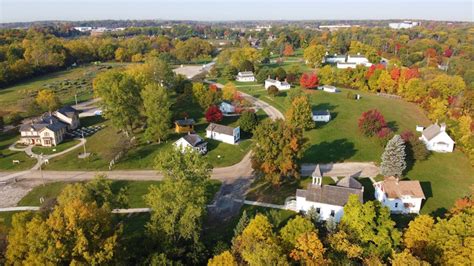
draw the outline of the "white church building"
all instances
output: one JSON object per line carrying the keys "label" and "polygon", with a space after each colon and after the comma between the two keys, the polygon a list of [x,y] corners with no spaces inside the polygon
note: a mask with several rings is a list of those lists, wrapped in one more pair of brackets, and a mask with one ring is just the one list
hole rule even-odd
{"label": "white church building", "polygon": [[317,211],[321,220],[327,220],[331,218],[338,223],[343,215],[343,208],[352,194],[356,195],[362,203],[363,201],[363,186],[355,179],[349,176],[342,179],[337,182],[336,185],[328,185],[322,184],[322,174],[319,165],[317,165],[315,170],[312,175],[312,183],[308,185],[308,189],[298,189],[296,192],[296,210],[302,212],[306,212],[313,208]]}
{"label": "white church building", "polygon": [[428,150],[436,152],[453,152],[455,143],[453,139],[446,133],[446,124],[443,123],[439,125],[436,123],[431,125],[422,131],[422,134],[420,138],[425,144]]}

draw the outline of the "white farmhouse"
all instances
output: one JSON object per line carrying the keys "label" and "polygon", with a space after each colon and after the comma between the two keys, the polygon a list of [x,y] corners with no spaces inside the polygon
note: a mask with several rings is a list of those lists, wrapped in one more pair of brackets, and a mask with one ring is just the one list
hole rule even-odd
{"label": "white farmhouse", "polygon": [[420,138],[425,144],[428,150],[438,152],[453,152],[455,142],[446,132],[446,124],[442,123],[440,126],[437,123],[430,126],[423,130]]}
{"label": "white farmhouse", "polygon": [[233,127],[211,123],[210,123],[206,130],[206,137],[212,139],[224,142],[230,144],[236,144],[240,139],[240,127],[233,128]]}
{"label": "white farmhouse", "polygon": [[322,85],[324,86],[319,86],[318,89],[321,90],[326,91],[324,92],[334,93],[338,92],[337,88],[335,86],[329,85]]}
{"label": "white farmhouse", "polygon": [[241,82],[255,82],[255,77],[253,73],[254,72],[248,71],[244,71],[246,72],[238,72],[238,75],[236,77],[236,81]]}
{"label": "white farmhouse", "polygon": [[267,89],[272,85],[278,88],[278,90],[288,90],[292,87],[291,86],[285,79],[285,81],[281,81],[272,79],[269,79],[265,80],[265,89]]}
{"label": "white farmhouse", "polygon": [[220,111],[225,114],[232,113],[236,112],[235,111],[235,107],[231,102],[227,101],[223,101],[219,106]]}
{"label": "white farmhouse", "polygon": [[331,119],[331,115],[329,111],[330,110],[313,110],[312,113],[312,120],[316,122],[326,122],[326,123],[330,121]]}
{"label": "white farmhouse", "polygon": [[314,208],[319,215],[321,220],[333,219],[338,223],[343,215],[343,208],[352,194],[356,195],[362,203],[363,201],[363,186],[356,180],[352,177],[346,177],[338,181],[336,185],[322,185],[322,175],[318,164],[312,175],[313,180],[311,184],[309,184],[307,189],[298,189],[296,192],[296,210],[302,212],[306,212],[311,209]]}
{"label": "white farmhouse", "polygon": [[330,55],[326,54],[326,55],[323,60],[323,63],[332,64],[342,63],[346,62],[346,55],[336,55],[338,54]]}
{"label": "white farmhouse", "polygon": [[398,178],[392,177],[388,177],[383,181],[381,181],[374,184],[375,192],[375,196],[376,200],[380,201],[383,205],[389,208],[392,213],[419,213],[421,206],[422,202],[425,198],[424,194],[419,181],[406,181],[408,180],[399,181]]}
{"label": "white farmhouse", "polygon": [[191,149],[201,154],[203,154],[207,153],[207,142],[204,141],[199,135],[195,134],[190,134],[190,133],[186,135],[177,140],[173,145],[182,152],[184,152],[189,149]]}

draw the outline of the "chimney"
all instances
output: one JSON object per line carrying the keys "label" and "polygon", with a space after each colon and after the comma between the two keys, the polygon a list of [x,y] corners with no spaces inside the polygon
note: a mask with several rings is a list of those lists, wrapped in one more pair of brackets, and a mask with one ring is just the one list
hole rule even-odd
{"label": "chimney", "polygon": [[279,77],[277,75],[276,80],[277,81],[279,81]]}
{"label": "chimney", "polygon": [[445,123],[441,123],[440,126],[440,130],[441,132],[445,132],[446,130],[446,124]]}

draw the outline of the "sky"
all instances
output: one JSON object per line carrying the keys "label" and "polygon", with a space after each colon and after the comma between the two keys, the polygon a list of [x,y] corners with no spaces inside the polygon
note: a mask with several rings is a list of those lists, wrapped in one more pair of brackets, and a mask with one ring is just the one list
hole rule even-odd
{"label": "sky", "polygon": [[461,21],[474,21],[474,15],[473,0],[313,0],[0,0],[0,23],[23,22],[47,20],[92,20],[115,19],[148,19],[181,20],[220,21],[227,20],[340,20],[363,19],[415,19]]}

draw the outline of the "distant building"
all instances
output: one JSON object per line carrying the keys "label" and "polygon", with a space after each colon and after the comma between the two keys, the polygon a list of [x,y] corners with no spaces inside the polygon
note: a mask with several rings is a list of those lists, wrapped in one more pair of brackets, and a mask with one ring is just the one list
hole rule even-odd
{"label": "distant building", "polygon": [[176,141],[173,145],[177,148],[182,152],[184,152],[189,149],[191,149],[201,154],[203,154],[207,153],[207,142],[204,141],[200,136],[196,134],[192,134],[188,133],[188,134],[182,137]]}
{"label": "distant building", "polygon": [[453,152],[455,143],[453,139],[446,133],[446,125],[447,124],[443,123],[439,126],[437,123],[430,126],[423,130],[420,138],[425,144],[428,150],[438,152]]}
{"label": "distant building", "polygon": [[338,90],[335,86],[329,85],[323,85],[318,87],[318,90],[322,90],[326,92],[333,93],[337,93],[338,91]]}
{"label": "distant building", "polygon": [[388,177],[383,181],[374,183],[375,192],[375,196],[376,200],[380,201],[383,205],[389,208],[392,213],[419,213],[421,206],[421,204],[425,197],[419,181],[409,181],[405,180],[399,181],[398,178],[392,177]]}
{"label": "distant building", "polygon": [[327,110],[313,110],[312,113],[312,120],[316,122],[329,122],[331,119],[331,115],[329,111]]}
{"label": "distant building", "polygon": [[240,127],[233,128],[233,127],[211,123],[210,123],[208,127],[206,129],[206,137],[212,139],[224,142],[230,144],[236,144],[240,139]]}
{"label": "distant building", "polygon": [[291,86],[285,79],[285,81],[281,81],[272,79],[268,78],[270,79],[265,80],[265,89],[267,89],[272,85],[278,88],[278,90],[288,90],[292,87]]}
{"label": "distant building", "polygon": [[323,60],[323,63],[336,65],[337,68],[342,69],[351,68],[355,68],[359,65],[361,65],[367,67],[373,66],[372,65],[366,57],[359,54],[355,55],[329,55],[327,54]]}
{"label": "distant building", "polygon": [[363,186],[356,180],[352,177],[346,177],[338,181],[336,185],[326,185],[322,184],[322,174],[318,164],[312,175],[312,183],[308,185],[307,189],[298,189],[296,192],[296,210],[302,212],[306,212],[313,208],[319,215],[321,220],[333,219],[338,223],[343,215],[343,208],[351,195],[356,195],[361,202],[363,202]]}
{"label": "distant building", "polygon": [[320,24],[319,29],[324,30],[326,29],[330,31],[335,31],[341,29],[345,29],[353,27],[361,27],[358,25],[353,25],[343,24],[339,24],[337,25],[321,25]]}
{"label": "distant building", "polygon": [[248,71],[244,71],[246,72],[238,72],[238,75],[236,77],[236,81],[241,82],[253,82],[255,81],[255,77],[253,73],[254,72]]}
{"label": "distant building", "polygon": [[75,30],[82,32],[88,32],[92,30],[92,27],[74,27]]}
{"label": "distant building", "polygon": [[191,118],[192,119],[185,118],[187,119],[177,120],[175,122],[175,132],[178,133],[186,133],[193,132],[194,130],[195,120]]}
{"label": "distant building", "polygon": [[235,107],[231,102],[227,101],[223,101],[219,106],[220,111],[225,114],[231,113],[235,113]]}
{"label": "distant building", "polygon": [[389,23],[389,27],[393,29],[407,29],[412,28],[419,25],[419,22],[407,21],[403,21],[405,22]]}
{"label": "distant building", "polygon": [[336,54],[332,55],[326,54],[326,55],[323,60],[323,63],[332,64],[342,63],[346,62],[346,55],[338,55]]}

